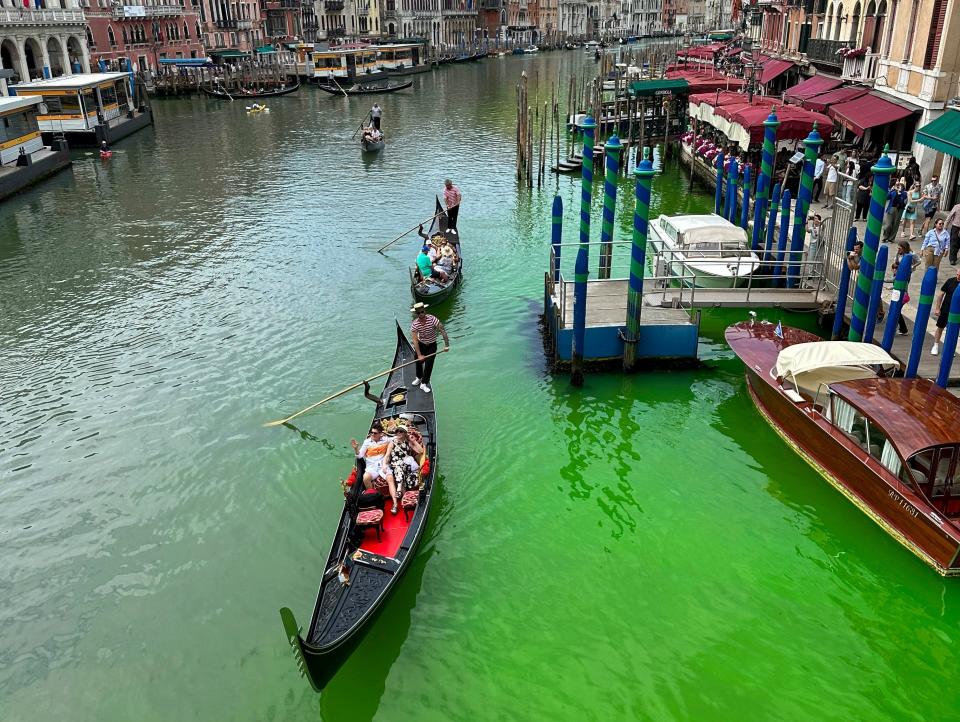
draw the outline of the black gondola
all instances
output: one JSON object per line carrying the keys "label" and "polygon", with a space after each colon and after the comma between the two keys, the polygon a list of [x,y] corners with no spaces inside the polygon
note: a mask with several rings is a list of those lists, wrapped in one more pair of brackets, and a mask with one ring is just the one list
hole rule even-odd
{"label": "black gondola", "polygon": [[363,152],[370,152],[368,153],[378,152],[384,148],[385,142],[385,137],[381,134],[380,140],[375,141],[369,141],[365,138],[361,138],[361,147]]}
{"label": "black gondola", "polygon": [[297,91],[300,86],[299,80],[293,85],[284,87],[277,90],[252,93],[235,91],[231,93],[222,88],[218,89],[209,88],[201,86],[201,90],[208,96],[220,99],[233,100],[259,99],[266,98],[277,97],[290,94]]}
{"label": "black gondola", "polygon": [[[363,461],[358,459],[356,481],[349,489],[322,576],[316,604],[307,633],[303,636],[291,610],[285,607],[280,610],[281,618],[300,671],[318,692],[322,691],[363,638],[372,620],[413,560],[427,522],[437,469],[437,432],[433,394],[412,385],[416,367],[411,364],[391,373],[380,396],[374,420],[404,419],[420,433],[429,467],[422,475],[418,492],[411,492],[417,505],[394,515],[385,510],[386,501],[382,498],[378,509],[383,515],[382,528],[357,528],[358,516],[371,508],[361,508]],[[398,324],[393,367],[415,360],[414,350]]]}
{"label": "black gondola", "polygon": [[458,231],[454,229],[447,229],[448,218],[437,197],[436,202],[436,213],[427,235],[431,240],[439,235],[443,240],[451,242],[455,249],[458,261],[453,273],[445,283],[437,278],[421,279],[418,269],[414,268],[410,271],[412,296],[415,300],[435,305],[447,299],[459,284],[462,277],[463,261]]}
{"label": "black gondola", "polygon": [[394,84],[386,83],[381,85],[377,84],[367,85],[358,84],[348,88],[342,88],[338,85],[318,84],[317,87],[321,90],[330,94],[337,95],[346,95],[350,96],[376,94],[393,92],[411,87],[414,81],[410,80],[403,82]]}

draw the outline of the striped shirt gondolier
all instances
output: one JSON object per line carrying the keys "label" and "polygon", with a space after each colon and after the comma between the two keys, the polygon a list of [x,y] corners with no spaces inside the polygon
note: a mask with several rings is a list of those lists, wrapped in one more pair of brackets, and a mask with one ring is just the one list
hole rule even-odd
{"label": "striped shirt gondolier", "polygon": [[428,314],[424,314],[415,319],[411,325],[411,334],[416,333],[421,345],[432,345],[437,343],[437,330],[439,325],[439,321],[435,316]]}

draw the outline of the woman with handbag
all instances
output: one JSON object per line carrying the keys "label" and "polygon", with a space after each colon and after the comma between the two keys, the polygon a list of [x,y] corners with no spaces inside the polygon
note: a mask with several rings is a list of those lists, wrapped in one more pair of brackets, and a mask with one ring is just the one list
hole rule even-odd
{"label": "woman with handbag", "polygon": [[[906,241],[900,241],[898,244],[898,250],[890,269],[896,274],[898,268],[900,263],[905,256],[912,253],[910,244]],[[908,329],[903,313],[903,306],[909,302],[910,299],[908,291],[904,290],[900,313],[898,317],[898,331],[899,335],[907,335]],[[912,261],[912,270],[916,270],[920,263],[920,258],[913,254]]]}
{"label": "woman with handbag", "polygon": [[939,184],[937,175],[932,175],[929,183],[924,187],[921,199],[921,206],[924,217],[920,235],[926,234],[939,208],[939,203],[943,190],[942,186]]}
{"label": "woman with handbag", "polygon": [[908,194],[906,206],[904,208],[901,229],[901,238],[906,238],[906,224],[909,223],[910,231],[910,240],[916,239],[916,231],[915,224],[918,214],[918,207],[921,197],[919,182],[914,181]]}

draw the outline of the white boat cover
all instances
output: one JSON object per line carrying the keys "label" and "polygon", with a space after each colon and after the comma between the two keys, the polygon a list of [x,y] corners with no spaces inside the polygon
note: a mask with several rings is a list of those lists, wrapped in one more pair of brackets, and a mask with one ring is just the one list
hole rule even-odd
{"label": "white boat cover", "polygon": [[842,341],[822,341],[796,344],[786,347],[779,353],[775,367],[775,374],[779,377],[794,376],[827,367],[847,367],[856,366],[891,365],[895,366],[899,363],[880,347],[869,343]]}

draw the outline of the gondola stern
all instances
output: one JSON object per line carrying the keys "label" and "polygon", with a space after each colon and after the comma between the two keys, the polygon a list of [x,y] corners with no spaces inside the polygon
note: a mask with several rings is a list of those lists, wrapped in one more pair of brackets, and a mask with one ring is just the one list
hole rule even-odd
{"label": "gondola stern", "polygon": [[301,635],[301,630],[291,609],[283,606],[279,611],[288,642],[291,648],[295,662],[302,677],[307,678],[315,692],[321,692],[324,685],[318,685],[318,681],[314,677],[307,659],[307,653],[304,647],[305,643]]}

